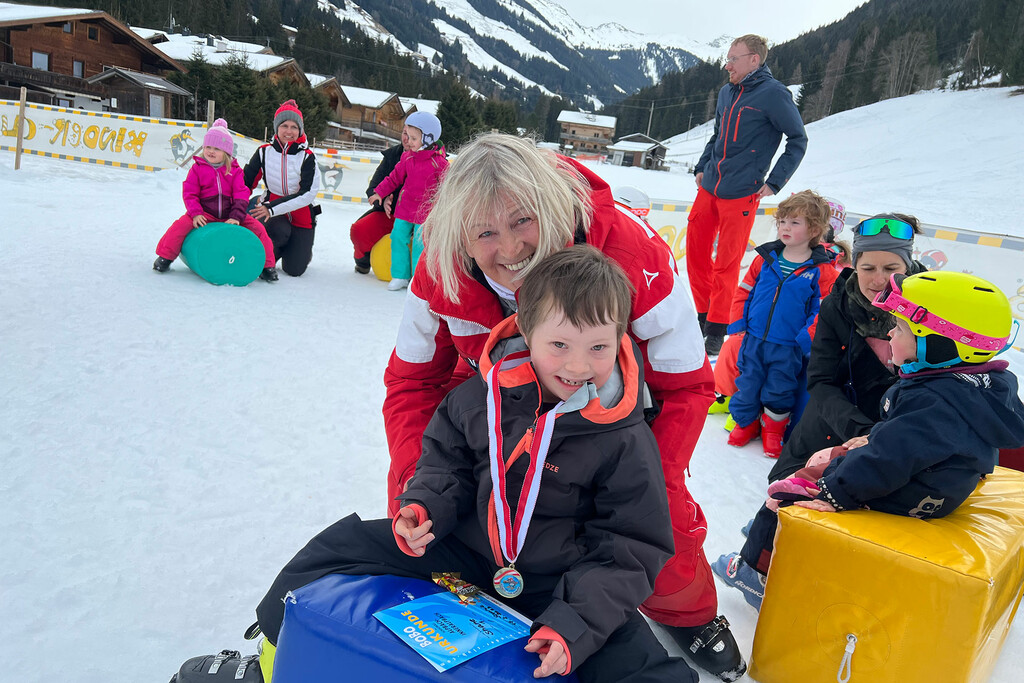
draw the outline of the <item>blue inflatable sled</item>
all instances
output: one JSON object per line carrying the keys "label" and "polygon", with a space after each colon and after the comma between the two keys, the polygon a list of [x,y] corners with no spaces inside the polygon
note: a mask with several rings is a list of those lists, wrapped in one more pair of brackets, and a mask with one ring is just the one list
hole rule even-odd
{"label": "blue inflatable sled", "polygon": [[266,254],[262,244],[256,235],[241,225],[213,222],[191,231],[183,242],[181,254],[182,261],[195,273],[211,284],[220,285],[246,286],[259,276],[266,260]]}
{"label": "blue inflatable sled", "polygon": [[425,681],[460,683],[509,683],[539,680],[575,683],[576,676],[533,679],[532,671],[540,664],[537,655],[523,650],[525,639],[511,641],[475,657],[443,673],[435,670],[428,662],[373,616],[375,612],[444,590],[431,582],[394,576],[354,576],[331,574],[293,592],[286,602],[285,614],[274,659],[272,683],[305,683],[336,680],[418,683]]}

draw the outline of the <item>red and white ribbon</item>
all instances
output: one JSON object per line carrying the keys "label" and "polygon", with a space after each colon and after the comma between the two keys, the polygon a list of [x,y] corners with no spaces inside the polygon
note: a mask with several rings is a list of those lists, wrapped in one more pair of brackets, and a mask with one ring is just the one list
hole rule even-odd
{"label": "red and white ribbon", "polygon": [[514,522],[511,518],[506,487],[506,471],[503,458],[503,437],[501,429],[501,404],[498,374],[503,361],[521,361],[529,357],[528,350],[507,356],[494,365],[486,377],[488,387],[487,400],[490,470],[492,482],[492,495],[494,502],[502,553],[510,565],[515,562],[525,542],[537,499],[545,461],[550,447],[551,437],[557,412],[564,402],[560,401],[550,410],[539,417],[534,428],[534,436],[529,453],[530,459],[520,495]]}

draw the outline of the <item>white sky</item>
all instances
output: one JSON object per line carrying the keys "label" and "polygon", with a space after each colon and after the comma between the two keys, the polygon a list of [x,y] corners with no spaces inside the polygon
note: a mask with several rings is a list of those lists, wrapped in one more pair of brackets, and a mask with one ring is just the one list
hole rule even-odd
{"label": "white sky", "polygon": [[644,0],[636,4],[613,0],[557,0],[581,25],[592,26],[614,21],[632,30],[654,34],[672,34],[705,41],[724,35],[736,36],[753,33],[765,36],[771,44],[778,44],[843,17],[867,0],[777,0],[771,3],[760,0],[732,0],[720,6],[706,0]]}

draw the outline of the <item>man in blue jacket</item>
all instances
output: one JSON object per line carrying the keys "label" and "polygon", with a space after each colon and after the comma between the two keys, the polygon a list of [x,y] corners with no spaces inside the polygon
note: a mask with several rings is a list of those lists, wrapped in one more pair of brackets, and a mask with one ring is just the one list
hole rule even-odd
{"label": "man in blue jacket", "polygon": [[[764,62],[767,55],[767,40],[757,35],[745,35],[733,41],[724,66],[729,75],[729,84],[720,91],[717,103],[714,132],[694,170],[699,192],[689,214],[686,242],[687,273],[705,338],[706,352],[716,356],[721,348],[727,329],[732,298],[738,283],[740,266],[761,198],[778,193],[790,178],[802,159],[806,149],[807,139],[800,114],[788,89],[774,78]],[[787,138],[785,151],[768,175],[769,167],[784,134]]]}

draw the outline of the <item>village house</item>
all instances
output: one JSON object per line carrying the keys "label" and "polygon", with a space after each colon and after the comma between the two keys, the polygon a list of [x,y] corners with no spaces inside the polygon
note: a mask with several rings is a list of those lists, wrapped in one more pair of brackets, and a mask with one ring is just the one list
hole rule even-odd
{"label": "village house", "polygon": [[560,125],[559,146],[563,153],[572,156],[602,156],[607,154],[607,149],[614,135],[617,117],[598,115],[586,112],[562,110],[557,119]]}
{"label": "village house", "polygon": [[621,166],[629,166],[657,170],[663,168],[667,147],[658,141],[644,134],[636,133],[622,137],[607,148],[611,156],[609,160],[611,164]]}
{"label": "village house", "polygon": [[[28,90],[27,99],[37,103],[96,111],[109,111],[137,115],[168,116],[175,106],[181,106],[185,93],[162,78],[168,73],[185,71],[178,63],[105,12],[77,9],[37,6],[0,2],[0,99],[19,99],[21,86]],[[110,69],[121,70],[104,75]]]}

